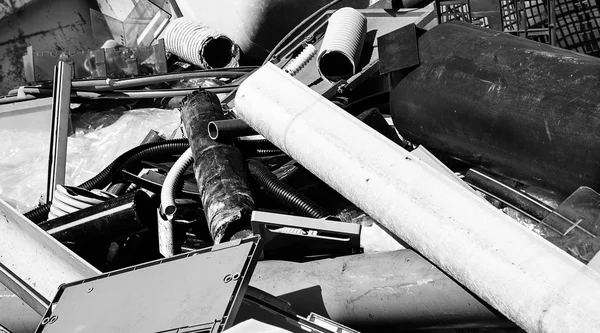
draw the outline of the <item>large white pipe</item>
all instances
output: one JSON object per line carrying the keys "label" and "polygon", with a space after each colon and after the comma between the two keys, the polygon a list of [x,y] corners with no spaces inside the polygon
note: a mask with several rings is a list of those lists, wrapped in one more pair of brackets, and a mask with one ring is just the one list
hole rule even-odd
{"label": "large white pipe", "polygon": [[408,243],[439,267],[504,314],[528,332],[600,332],[600,275],[587,267],[536,234],[529,231],[494,208],[482,199],[417,159],[411,154],[368,127],[275,66],[268,63],[244,81],[239,89],[235,100],[237,113],[243,120],[325,182]]}

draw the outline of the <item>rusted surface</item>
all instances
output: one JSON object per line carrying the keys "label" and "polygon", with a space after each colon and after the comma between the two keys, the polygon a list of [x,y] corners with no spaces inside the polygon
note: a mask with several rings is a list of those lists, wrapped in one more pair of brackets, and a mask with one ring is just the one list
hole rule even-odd
{"label": "rusted surface", "polygon": [[229,240],[233,234],[244,230],[250,232],[250,215],[255,206],[246,169],[241,152],[233,146],[212,140],[208,132],[208,122],[224,119],[219,99],[213,92],[203,91],[187,96],[182,103],[181,112],[184,125],[194,157],[194,170],[205,215],[211,235],[216,243]]}
{"label": "rusted surface", "polygon": [[[89,13],[89,2],[82,0],[48,0],[37,3],[33,6],[29,6],[0,20],[0,95],[4,94],[15,87],[26,83],[23,74],[22,56],[26,53],[27,45],[33,46],[34,51],[53,51],[86,49],[96,47],[93,42]],[[8,0],[14,2],[25,2],[20,0]],[[0,4],[0,17],[2,17],[2,9]]]}

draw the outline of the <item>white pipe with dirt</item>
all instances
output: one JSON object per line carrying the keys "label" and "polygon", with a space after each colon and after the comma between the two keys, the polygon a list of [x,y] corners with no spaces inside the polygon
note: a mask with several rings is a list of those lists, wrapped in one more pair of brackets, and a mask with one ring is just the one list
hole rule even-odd
{"label": "white pipe with dirt", "polygon": [[359,121],[274,65],[267,64],[253,74],[241,84],[235,100],[237,112],[240,118],[318,177],[396,234],[443,270],[497,309],[528,332],[597,332],[600,327],[600,274],[587,267],[536,234],[531,232],[490,205],[484,200],[417,159],[413,155]]}

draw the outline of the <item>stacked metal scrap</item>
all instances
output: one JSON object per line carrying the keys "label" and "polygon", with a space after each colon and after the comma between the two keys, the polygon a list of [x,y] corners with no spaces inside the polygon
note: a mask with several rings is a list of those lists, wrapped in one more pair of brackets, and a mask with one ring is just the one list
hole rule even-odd
{"label": "stacked metal scrap", "polygon": [[[432,6],[405,9],[402,4],[427,5],[411,2],[381,1],[364,10],[345,6],[336,0],[315,11],[285,36],[258,65],[236,45],[236,40],[183,15],[177,4],[140,2],[129,16],[141,18],[122,46],[113,40],[88,55],[28,53],[24,60],[32,66],[33,82],[0,99],[0,116],[13,126],[36,111],[47,112],[51,127],[46,188],[39,205],[23,214],[0,198],[0,282],[6,287],[0,296],[0,331],[17,332],[346,332],[411,331],[500,333],[513,332],[595,332],[600,326],[600,230],[599,157],[596,152],[599,128],[597,87],[600,59],[466,23],[450,22],[432,27],[436,15]],[[67,170],[68,158],[74,154],[67,146],[82,130],[82,114],[102,115],[102,122],[84,122],[88,127],[111,128],[111,111],[164,107],[182,123],[169,133],[152,131],[141,141],[119,147],[96,175],[75,187]],[[138,5],[156,14],[153,20],[142,21]],[[140,124],[119,129],[143,134],[149,130]],[[50,62],[57,63],[51,82],[44,79]],[[142,53],[163,61],[140,62]],[[99,154],[94,148],[76,154]],[[164,42],[157,39],[165,25]]]}

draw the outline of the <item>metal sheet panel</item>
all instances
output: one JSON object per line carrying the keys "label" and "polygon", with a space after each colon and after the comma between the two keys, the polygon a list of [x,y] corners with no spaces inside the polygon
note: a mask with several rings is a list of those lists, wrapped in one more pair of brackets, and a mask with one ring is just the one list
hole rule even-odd
{"label": "metal sheet panel", "polygon": [[57,332],[79,332],[83,329],[88,332],[219,332],[230,327],[241,302],[260,252],[259,236],[239,241],[232,241],[208,248],[132,267],[62,286],[36,332],[52,333]]}

